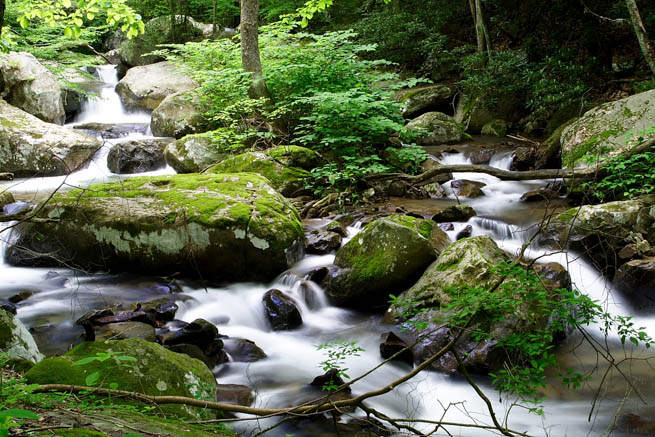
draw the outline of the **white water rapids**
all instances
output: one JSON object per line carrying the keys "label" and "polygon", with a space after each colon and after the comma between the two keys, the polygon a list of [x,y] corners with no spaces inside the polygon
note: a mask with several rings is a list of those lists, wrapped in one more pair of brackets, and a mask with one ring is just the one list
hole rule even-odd
{"label": "white water rapids", "polygon": [[[338,339],[356,340],[365,350],[359,357],[349,357],[345,365],[351,378],[362,374],[380,362],[379,346],[381,334],[390,330],[377,315],[367,315],[331,306],[318,286],[310,282],[318,302],[311,308],[305,304],[300,291],[302,277],[311,269],[333,263],[334,255],[308,256],[271,284],[238,283],[222,288],[196,288],[190,283],[182,283],[184,294],[191,299],[180,300],[177,318],[189,322],[197,318],[203,318],[217,325],[221,334],[252,340],[266,352],[268,358],[252,363],[228,363],[215,370],[219,383],[253,386],[257,393],[255,407],[284,407],[306,400],[303,390],[312,379],[323,372],[319,365],[326,358],[316,345]],[[35,335],[44,351],[56,350],[55,345],[79,342],[81,328],[72,325],[73,320],[92,308],[102,308],[114,303],[129,303],[162,295],[155,279],[135,278],[130,275],[82,275],[67,269],[44,269],[11,267],[0,260],[0,298],[5,299],[21,290],[34,291],[33,296],[18,305],[18,316],[30,327],[35,327]],[[386,395],[369,400],[369,405],[394,418],[411,418],[492,425],[487,408],[474,391],[462,378],[431,372],[424,372]],[[501,403],[488,378],[478,378],[478,382],[492,402],[501,421],[509,414],[508,427],[534,435],[570,436],[599,435],[610,425],[619,405],[636,412],[640,405],[632,397],[622,404],[622,396],[611,393],[597,405],[594,420],[587,422],[590,405],[590,395],[570,395],[567,390],[550,389],[544,416],[533,415],[504,398]],[[476,199],[460,199],[476,209],[478,216],[448,232],[452,239],[466,225],[472,225],[474,235],[489,234],[507,251],[516,254],[530,235],[534,219],[523,217],[527,207],[518,200],[523,193],[545,185],[546,181],[504,182],[492,176],[469,173],[454,175],[455,179],[466,179],[485,182],[484,196]],[[75,187],[127,177],[112,174],[107,168],[106,157],[112,142],[144,137],[134,133],[123,139],[108,141],[85,168],[67,177],[21,179],[4,184],[22,198],[49,192],[61,185]],[[98,97],[90,99],[74,123],[149,123],[149,114],[126,112],[114,90],[117,79],[113,67],[99,67],[98,72],[105,84]],[[571,254],[552,254],[540,261],[555,261],[567,266],[575,284],[581,291],[604,303],[609,312],[630,315],[631,310],[591,265]],[[261,296],[270,288],[277,288],[297,299],[303,319],[303,327],[294,331],[272,332],[264,313]],[[353,393],[362,393],[379,388],[399,378],[411,369],[407,364],[388,364],[354,385]],[[490,435],[490,431],[473,428],[447,427],[451,435],[467,436]],[[500,151],[493,156],[490,165],[507,169],[511,161],[511,152]],[[439,159],[444,163],[470,163],[465,153],[445,153]],[[638,324],[648,326],[650,334],[655,336],[655,318],[636,316]],[[239,431],[251,431],[268,423],[264,420],[235,427]],[[288,430],[297,437],[317,435],[300,429]],[[0,249],[3,253],[10,232],[1,232]],[[283,437],[287,431],[279,427],[266,435]],[[542,249],[529,248],[529,256],[546,255]],[[175,173],[170,166],[147,175]],[[433,430],[434,426],[412,424],[423,431]],[[350,227],[351,237],[358,231],[358,227]],[[326,225],[324,221],[314,221],[313,226]]]}

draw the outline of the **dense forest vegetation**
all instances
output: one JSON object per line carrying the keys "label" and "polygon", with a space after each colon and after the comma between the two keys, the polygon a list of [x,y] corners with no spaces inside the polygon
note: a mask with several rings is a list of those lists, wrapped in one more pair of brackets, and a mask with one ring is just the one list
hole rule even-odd
{"label": "dense forest vegetation", "polygon": [[0,187],[0,293],[0,435],[299,435],[601,435],[653,435],[652,312],[655,305],[655,76],[655,3],[646,1],[572,0],[0,0]]}

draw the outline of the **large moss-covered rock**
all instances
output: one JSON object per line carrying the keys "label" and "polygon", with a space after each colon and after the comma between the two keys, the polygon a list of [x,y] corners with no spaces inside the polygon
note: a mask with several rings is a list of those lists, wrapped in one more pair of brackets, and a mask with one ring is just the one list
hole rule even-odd
{"label": "large moss-covered rock", "polygon": [[15,200],[12,194],[8,189],[3,186],[0,185],[0,214],[5,205],[15,202]]}
{"label": "large moss-covered rock", "polygon": [[334,263],[337,268],[332,270],[322,283],[333,303],[344,306],[365,308],[369,310],[385,308],[390,294],[397,294],[407,288],[422,274],[424,270],[450,242],[447,236],[434,222],[406,216],[395,216],[376,220],[367,226],[337,252]]}
{"label": "large moss-covered rock", "polygon": [[249,172],[256,173],[265,177],[269,180],[272,186],[281,192],[284,196],[290,196],[297,191],[303,188],[303,180],[309,173],[305,170],[293,167],[287,167],[274,159],[265,152],[247,152],[239,155],[228,157],[216,165],[208,169],[205,173],[228,173]]}
{"label": "large moss-covered rock", "polygon": [[6,103],[0,99],[0,172],[12,172],[18,177],[24,177],[36,175],[49,176],[68,174],[79,168],[92,157],[97,150],[101,147],[101,143],[95,138],[78,131],[43,122],[34,116]]}
{"label": "large moss-covered rock", "polygon": [[0,308],[0,352],[7,354],[10,364],[23,368],[41,361],[45,357],[40,352],[32,336],[26,328],[18,318],[12,314]]}
{"label": "large moss-covered rock", "polygon": [[189,92],[179,92],[168,96],[162,102],[152,113],[151,127],[153,135],[163,137],[170,137],[181,138],[186,135],[203,132],[202,128],[204,121],[203,112],[201,107],[197,100]]}
{"label": "large moss-covered rock", "polygon": [[116,90],[125,105],[129,108],[133,108],[149,110],[153,110],[161,104],[165,98],[175,93],[190,91],[196,88],[196,83],[190,78],[180,72],[178,67],[171,63],[167,62],[159,62],[155,64],[136,67],[130,69],[125,76],[117,85]]}
{"label": "large moss-covered rock", "polygon": [[655,126],[655,90],[651,90],[613,102],[606,103],[592,109],[565,129],[561,135],[563,165],[571,168],[583,165],[600,164],[610,157],[625,151],[638,142],[637,138],[647,130]]}
{"label": "large moss-covered rock", "polygon": [[484,125],[481,130],[481,134],[486,136],[505,137],[508,130],[508,126],[507,122],[501,119],[497,119],[489,122]]}
{"label": "large moss-covered rock", "polygon": [[266,151],[266,154],[279,163],[287,167],[294,167],[309,171],[323,164],[324,162],[321,156],[313,150],[304,147],[289,145],[284,145],[275,147]]}
{"label": "large moss-covered rock", "polygon": [[421,145],[431,145],[448,144],[460,142],[464,137],[464,131],[461,125],[456,122],[453,118],[445,114],[438,112],[428,112],[411,121],[406,127],[410,130],[416,132],[419,136],[415,141]]}
{"label": "large moss-covered rock", "polygon": [[33,115],[46,122],[59,124],[63,124],[65,120],[65,114],[63,102],[63,93],[54,75],[46,68],[31,54],[24,52],[12,52],[0,58],[0,98],[4,99],[11,104]]}
{"label": "large moss-covered rock", "polygon": [[655,243],[655,195],[649,195],[630,200],[613,202],[597,205],[587,205],[571,209],[561,214],[545,226],[540,235],[539,240],[540,244],[560,249],[571,249],[583,252],[602,268],[608,268],[610,273],[618,264],[617,252],[627,244],[644,240]]}
{"label": "large moss-covered rock", "polygon": [[222,130],[218,130],[199,134],[188,135],[181,139],[169,145],[164,151],[166,162],[179,173],[196,173],[204,171],[211,166],[236,153],[242,152],[245,146],[226,132]]}
{"label": "large moss-covered rock", "polygon": [[430,111],[444,111],[450,105],[455,93],[452,87],[442,84],[435,84],[399,91],[396,96],[397,100],[405,105],[403,112],[404,118],[412,118],[423,113]]}
{"label": "large moss-covered rock", "polygon": [[[112,383],[118,384],[118,389],[156,396],[178,396],[214,400],[216,393],[216,382],[211,372],[204,363],[189,356],[172,352],[157,344],[139,339],[134,338],[116,341],[85,342],[60,357],[44,359],[24,375],[31,384],[61,384],[87,386],[86,377],[98,371],[103,387],[108,387]],[[193,417],[198,415],[201,410],[186,406],[160,406],[165,412]],[[115,357],[102,361],[96,360],[80,365],[73,365],[76,361],[109,353]],[[120,361],[119,356],[133,357],[136,361]]]}
{"label": "large moss-covered rock", "polygon": [[464,127],[465,131],[471,134],[480,134],[484,126],[495,120],[500,119],[510,122],[515,121],[520,113],[521,103],[516,96],[511,95],[507,95],[496,99],[493,103],[487,98],[482,96],[475,98],[467,96],[462,96],[458,101],[454,117],[455,121]]}
{"label": "large moss-covered rock", "polygon": [[149,54],[151,52],[159,49],[158,45],[162,44],[183,43],[196,40],[201,40],[203,36],[203,28],[190,17],[176,16],[178,22],[175,28],[175,36],[171,32],[171,24],[170,15],[155,18],[147,22],[145,26],[145,32],[131,39],[125,39],[115,38],[119,46],[119,56],[121,61],[128,66],[141,66],[155,63],[164,60],[161,56]]}
{"label": "large moss-covered rock", "polygon": [[63,262],[85,268],[147,272],[164,275],[179,271],[189,276],[218,280],[269,280],[287,268],[299,258],[303,233],[298,213],[292,205],[271,187],[266,179],[251,173],[240,174],[184,175],[134,178],[115,183],[94,185],[83,191],[77,190],[57,195],[44,206],[40,216],[60,220],[54,223],[25,223],[20,230],[20,238],[8,250],[7,261],[17,265],[55,265]]}

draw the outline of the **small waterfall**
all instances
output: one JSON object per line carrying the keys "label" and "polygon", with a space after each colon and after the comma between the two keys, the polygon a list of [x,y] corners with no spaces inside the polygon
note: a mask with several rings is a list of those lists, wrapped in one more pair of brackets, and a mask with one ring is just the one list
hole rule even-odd
{"label": "small waterfall", "polygon": [[89,97],[83,105],[73,124],[99,123],[106,124],[120,124],[129,123],[131,124],[150,123],[150,115],[144,111],[127,112],[115,90],[118,81],[118,77],[115,65],[103,65],[96,68],[99,77],[103,83],[98,95]]}
{"label": "small waterfall", "polygon": [[489,165],[491,167],[498,168],[504,170],[509,170],[511,165],[513,161],[514,151],[502,151],[494,154],[491,159]]}

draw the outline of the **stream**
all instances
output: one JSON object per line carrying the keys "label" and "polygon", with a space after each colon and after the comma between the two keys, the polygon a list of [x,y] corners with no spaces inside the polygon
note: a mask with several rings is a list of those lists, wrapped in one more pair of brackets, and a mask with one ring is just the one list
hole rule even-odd
{"label": "stream", "polygon": [[[270,284],[236,283],[220,288],[204,288],[191,281],[177,281],[183,292],[179,294],[177,318],[188,322],[201,317],[215,324],[222,335],[253,340],[269,357],[253,363],[228,362],[213,370],[220,384],[246,384],[256,391],[255,407],[284,407],[313,398],[318,393],[308,390],[308,382],[323,372],[319,363],[327,358],[317,345],[340,338],[355,341],[366,351],[347,360],[348,374],[354,378],[381,362],[379,351],[380,337],[391,328],[381,322],[381,317],[331,306],[319,286],[302,279],[313,268],[331,264],[335,255],[311,256],[306,257]],[[31,330],[43,354],[64,353],[69,345],[81,342],[82,328],[72,323],[87,310],[148,300],[170,293],[172,286],[161,278],[122,274],[85,274],[69,269],[18,268],[7,265],[0,256],[0,299],[4,300],[21,291],[32,292],[31,296],[17,305],[19,317]],[[632,394],[626,395],[627,385],[614,375],[603,392],[589,422],[588,417],[596,387],[604,369],[603,365],[588,387],[574,392],[561,386],[554,374],[546,390],[545,415],[539,416],[512,405],[512,399],[500,398],[487,377],[476,379],[492,402],[499,418],[509,414],[509,428],[535,435],[571,436],[600,435],[609,430],[617,417],[625,412],[654,418],[655,410]],[[485,174],[461,173],[453,178],[485,182],[484,197],[460,200],[473,207],[479,214],[467,223],[458,223],[448,234],[452,240],[465,225],[472,225],[473,235],[489,235],[506,251],[516,254],[535,231],[535,226],[548,210],[545,202],[527,203],[518,201],[522,194],[546,185],[547,181],[506,182]],[[493,425],[486,406],[463,378],[432,372],[423,373],[384,396],[371,399],[369,404],[391,417],[415,418]],[[65,177],[32,178],[3,182],[19,201],[7,208],[19,208],[27,201],[36,201],[59,187],[64,189],[135,176],[112,174],[107,167],[106,158],[110,147],[117,142],[140,138],[152,138],[146,134],[133,132],[120,139],[108,140],[85,168]],[[556,261],[567,267],[576,287],[584,293],[602,302],[606,310],[614,314],[633,315],[638,326],[647,326],[650,335],[655,337],[655,317],[635,312],[592,265],[574,254],[549,254],[540,248],[530,247],[526,252],[529,257],[543,256],[540,261]],[[112,65],[97,68],[103,84],[96,97],[90,98],[71,126],[93,122],[109,124],[148,124],[150,114],[126,112],[114,90],[118,78]],[[276,287],[297,300],[303,319],[302,328],[292,331],[272,331],[261,304],[263,293]],[[469,144],[427,149],[440,163],[470,163],[470,150],[495,149],[489,165],[509,170],[512,151],[495,139],[477,138]],[[447,199],[391,199],[378,207],[392,211],[399,206],[429,216],[458,201],[446,183]],[[355,394],[379,388],[410,371],[408,364],[394,363],[386,365],[352,386]],[[557,348],[561,360],[580,369],[589,369],[596,365],[595,353],[579,346],[579,338],[573,335]],[[629,368],[640,388],[653,402],[655,390],[651,369],[642,360]],[[299,427],[282,426],[266,434],[272,436],[305,436],[334,435],[304,423]],[[490,435],[489,431],[471,428],[448,427],[450,434],[465,436]],[[265,419],[234,426],[236,432],[247,432],[271,425]],[[638,353],[610,337],[608,342],[620,357]],[[303,287],[311,287],[317,302],[310,308],[302,297]],[[0,232],[0,254],[12,237],[11,231]],[[167,167],[137,176],[175,174],[174,169]],[[326,226],[329,221],[316,219],[305,221],[306,228]],[[351,237],[357,233],[358,226],[347,228]],[[419,429],[430,431],[435,427],[416,424]],[[600,334],[597,328],[591,327],[590,332]],[[611,435],[627,435],[615,430]],[[449,435],[440,430],[436,435]]]}

